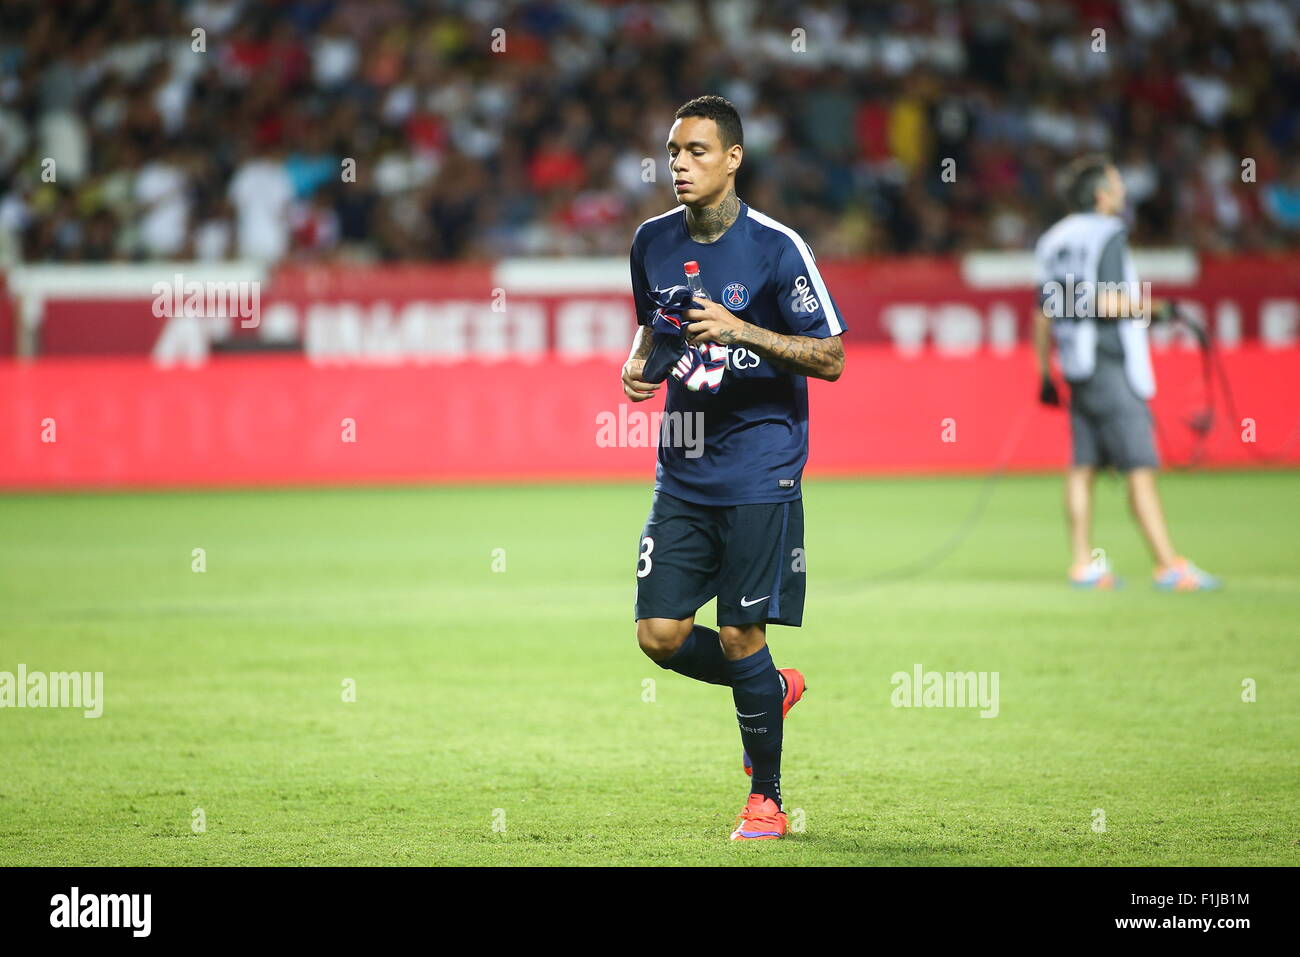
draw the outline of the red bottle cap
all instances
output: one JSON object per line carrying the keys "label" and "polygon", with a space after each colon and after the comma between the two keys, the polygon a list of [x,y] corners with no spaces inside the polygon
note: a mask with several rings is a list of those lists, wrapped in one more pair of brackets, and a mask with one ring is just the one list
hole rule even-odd
{"label": "red bottle cap", "polygon": [[697,261],[689,261],[684,264],[685,275],[698,275],[700,272],[700,268]]}

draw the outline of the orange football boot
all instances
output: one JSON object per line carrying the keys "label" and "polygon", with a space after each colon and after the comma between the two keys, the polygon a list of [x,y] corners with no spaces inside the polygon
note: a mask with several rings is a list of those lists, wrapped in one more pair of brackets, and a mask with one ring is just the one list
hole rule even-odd
{"label": "orange football boot", "polygon": [[760,794],[751,794],[745,807],[738,816],[735,828],[730,836],[731,840],[752,840],[779,839],[784,837],[787,829],[787,815],[779,809],[774,801]]}

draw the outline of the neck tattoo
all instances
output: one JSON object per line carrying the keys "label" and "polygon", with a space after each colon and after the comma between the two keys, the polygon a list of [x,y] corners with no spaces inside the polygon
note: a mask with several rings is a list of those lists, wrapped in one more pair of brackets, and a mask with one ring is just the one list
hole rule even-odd
{"label": "neck tattoo", "polygon": [[688,206],[686,215],[689,234],[696,242],[711,243],[719,239],[735,221],[739,214],[739,202],[733,187],[717,206],[698,209]]}

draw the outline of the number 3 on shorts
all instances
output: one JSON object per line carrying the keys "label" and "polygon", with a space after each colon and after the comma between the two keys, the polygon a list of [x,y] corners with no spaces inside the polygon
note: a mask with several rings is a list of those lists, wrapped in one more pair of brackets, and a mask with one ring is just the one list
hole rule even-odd
{"label": "number 3 on shorts", "polygon": [[649,536],[645,536],[642,540],[638,563],[637,574],[637,578],[643,578],[650,574],[653,565],[651,557],[654,547],[654,539]]}

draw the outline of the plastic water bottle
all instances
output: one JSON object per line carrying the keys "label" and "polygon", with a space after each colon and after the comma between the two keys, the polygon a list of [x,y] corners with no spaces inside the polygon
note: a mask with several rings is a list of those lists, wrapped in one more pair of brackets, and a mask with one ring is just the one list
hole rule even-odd
{"label": "plastic water bottle", "polygon": [[700,272],[698,261],[689,261],[684,264],[686,283],[690,289],[693,298],[699,300],[710,300],[710,297],[704,289]]}
{"label": "plastic water bottle", "polygon": [[[717,392],[724,369],[730,368],[731,347],[720,343],[711,342],[690,346],[700,354],[708,371],[706,378],[711,392]],[[685,279],[693,299],[711,302],[711,298],[704,289],[698,261],[689,261],[684,264]],[[687,317],[683,316],[683,321],[687,322]],[[700,386],[693,386],[698,390]]]}

